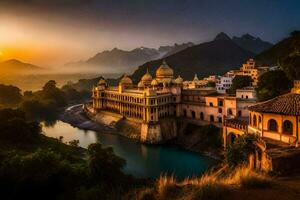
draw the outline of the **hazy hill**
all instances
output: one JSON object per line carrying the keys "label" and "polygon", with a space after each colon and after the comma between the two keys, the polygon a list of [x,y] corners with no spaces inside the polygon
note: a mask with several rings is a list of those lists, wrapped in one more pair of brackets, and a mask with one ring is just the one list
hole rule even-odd
{"label": "hazy hill", "polygon": [[100,70],[103,72],[126,72],[135,70],[137,66],[149,61],[161,58],[172,54],[182,50],[193,45],[193,43],[184,43],[182,44],[175,44],[172,46],[162,46],[157,49],[143,47],[134,49],[130,51],[120,50],[122,49],[115,48],[109,51],[104,51],[97,54],[85,61],[70,63],[66,65],[79,68],[77,69],[85,70],[89,70],[93,69],[96,70]]}
{"label": "hazy hill", "polygon": [[270,66],[279,64],[279,61],[289,56],[298,52],[300,52],[300,33],[299,31],[295,31],[290,34],[290,36],[284,39],[273,46],[269,49],[256,56],[255,58],[258,63],[264,65],[270,65]]}
{"label": "hazy hill", "polygon": [[159,52],[160,52],[164,55],[161,57],[167,57],[178,52],[183,50],[189,47],[193,46],[195,45],[191,42],[189,42],[187,43],[178,44],[176,43],[172,46],[162,46],[158,48]]}
{"label": "hazy hill", "polygon": [[233,36],[232,40],[241,47],[247,50],[257,54],[260,53],[265,50],[269,49],[273,44],[266,41],[261,40],[259,37],[255,37],[249,34],[245,34],[240,37]]}
{"label": "hazy hill", "polygon": [[[196,72],[200,77],[206,76],[212,74],[222,74],[226,72],[231,69],[235,69],[240,67],[240,65],[248,59],[254,56],[253,53],[244,49],[239,46],[224,33],[219,33],[213,41],[207,42],[187,48],[181,51],[167,57],[165,59],[170,66],[175,70],[175,74],[180,74],[183,78],[187,79],[191,79]],[[132,77],[136,83],[146,71],[147,67],[153,76],[156,70],[160,65],[162,63],[162,59],[152,61],[148,62],[142,65],[133,73]]]}
{"label": "hazy hill", "polygon": [[279,42],[269,49],[256,56],[256,60],[260,65],[279,66],[280,66],[282,70],[284,70],[287,76],[292,80],[299,80],[300,78],[300,31],[295,31],[290,34],[290,36],[286,38]]}
{"label": "hazy hill", "polygon": [[25,74],[41,72],[43,69],[43,68],[32,64],[26,63],[20,61],[15,59],[11,59],[6,61],[0,62],[0,72],[2,75],[5,74],[10,74],[10,75],[14,74],[18,75],[19,74]]}

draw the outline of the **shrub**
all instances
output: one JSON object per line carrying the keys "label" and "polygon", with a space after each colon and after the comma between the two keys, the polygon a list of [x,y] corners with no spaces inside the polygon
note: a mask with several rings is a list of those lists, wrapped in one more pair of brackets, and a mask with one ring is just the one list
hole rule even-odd
{"label": "shrub", "polygon": [[245,134],[241,136],[237,138],[236,138],[233,144],[229,145],[225,153],[226,161],[228,165],[233,166],[241,165],[242,164],[247,163],[249,155],[252,153],[254,153],[256,149],[256,147],[254,143],[257,139],[257,136],[256,136],[252,134]]}

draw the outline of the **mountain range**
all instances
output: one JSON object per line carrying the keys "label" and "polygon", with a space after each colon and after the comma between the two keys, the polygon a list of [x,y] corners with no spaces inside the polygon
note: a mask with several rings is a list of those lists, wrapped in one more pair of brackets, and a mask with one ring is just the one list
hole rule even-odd
{"label": "mountain range", "polygon": [[29,73],[36,72],[40,72],[46,69],[43,68],[29,63],[22,62],[18,60],[14,59],[10,59],[2,62],[0,62],[0,74],[3,75],[9,74],[10,75],[31,74]]}
{"label": "mountain range", "polygon": [[258,54],[272,47],[273,45],[272,43],[265,41],[261,40],[259,37],[255,37],[249,34],[245,34],[240,37],[233,36],[232,40],[241,47],[256,54]]}
{"label": "mountain range", "polygon": [[[196,45],[185,49],[181,51],[164,58],[169,65],[175,70],[175,74],[179,74],[185,79],[191,79],[196,72],[200,77],[203,77],[212,74],[222,74],[226,72],[231,69],[236,69],[240,67],[242,63],[246,61],[246,60],[255,56],[253,52],[246,50],[235,43],[229,36],[224,33],[219,33],[214,40]],[[132,78],[136,83],[146,71],[148,69],[151,74],[153,75],[162,62],[163,59],[158,59],[153,61],[148,62],[138,67],[138,69],[132,74]]]}
{"label": "mountain range", "polygon": [[194,45],[193,43],[189,42],[190,43],[175,44],[171,46],[162,46],[157,49],[153,48],[142,47],[133,49],[129,51],[123,50],[116,48],[98,53],[92,57],[85,61],[75,62],[66,64],[67,66],[93,69],[97,70],[101,69],[101,70],[113,72],[126,71],[132,71],[138,66],[148,61],[157,59],[162,58],[169,55],[177,52]]}

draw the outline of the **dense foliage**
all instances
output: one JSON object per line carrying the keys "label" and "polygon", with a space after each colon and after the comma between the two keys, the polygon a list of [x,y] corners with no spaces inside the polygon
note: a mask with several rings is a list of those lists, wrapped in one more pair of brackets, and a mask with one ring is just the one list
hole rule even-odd
{"label": "dense foliage", "polygon": [[0,84],[0,107],[13,107],[17,105],[21,102],[22,98],[21,90],[17,87],[9,85],[6,85]]}
{"label": "dense foliage", "polygon": [[229,94],[235,94],[237,89],[240,89],[244,87],[251,86],[252,81],[253,81],[251,77],[249,76],[242,76],[238,75],[240,76],[235,76],[233,80],[232,81],[232,85],[229,90]]}
{"label": "dense foliage", "polygon": [[298,50],[294,50],[296,51],[287,57],[282,59],[281,58],[280,65],[281,67],[287,76],[290,80],[300,80],[300,45]]}
{"label": "dense foliage", "polygon": [[225,153],[226,161],[230,166],[234,166],[241,165],[247,162],[250,154],[255,152],[256,148],[255,144],[254,143],[257,139],[257,137],[255,135],[251,134],[245,134],[235,139],[233,143],[228,146]]}
{"label": "dense foliage", "polygon": [[256,62],[260,65],[275,66],[281,63],[282,60],[288,57],[293,54],[294,54],[295,51],[299,51],[300,43],[300,36],[299,31],[293,31],[290,35],[290,36],[284,39],[273,46],[269,49],[263,52],[262,53],[255,57]]}
{"label": "dense foliage", "polygon": [[257,97],[259,101],[265,101],[275,97],[282,94],[289,92],[290,89],[292,85],[292,83],[288,78],[284,72],[280,70],[276,70],[278,71],[273,71],[267,72],[263,74],[258,78],[258,82],[256,90],[257,94]]}
{"label": "dense foliage", "polygon": [[18,143],[27,142],[32,142],[36,140],[41,132],[41,128],[39,124],[35,122],[26,122],[25,119],[25,114],[22,112],[18,110],[6,109],[2,109],[4,110],[0,110],[0,139],[5,141],[8,142]]}
{"label": "dense foliage", "polygon": [[70,146],[63,144],[60,140],[48,138],[42,135],[39,123],[27,122],[24,113],[19,110],[6,109],[0,111],[0,188],[1,196],[5,199],[41,199],[77,199],[119,199],[121,195],[136,183],[134,179],[124,174],[121,169],[125,166],[125,161],[114,154],[112,148],[103,148],[99,143],[89,145],[87,152],[76,145]]}
{"label": "dense foliage", "polygon": [[205,125],[201,126],[195,125],[189,123],[186,127],[183,135],[179,134],[177,139],[179,143],[185,143],[185,146],[192,146],[195,148],[194,149],[207,151],[208,150],[216,150],[221,148],[222,146],[222,137],[220,133],[220,129],[217,127],[213,125]]}

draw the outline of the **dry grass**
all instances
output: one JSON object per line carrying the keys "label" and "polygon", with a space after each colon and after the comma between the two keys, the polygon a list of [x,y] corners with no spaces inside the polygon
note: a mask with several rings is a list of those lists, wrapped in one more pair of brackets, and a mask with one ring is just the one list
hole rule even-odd
{"label": "dry grass", "polygon": [[141,200],[165,200],[169,199],[192,200],[206,200],[223,199],[226,194],[234,189],[239,188],[263,188],[270,187],[273,181],[272,179],[265,174],[258,172],[252,170],[247,167],[238,167],[233,170],[223,169],[216,172],[208,172],[200,177],[198,178],[186,178],[185,180],[179,181],[174,178],[174,176],[161,176],[157,181],[154,188],[148,189],[141,191],[136,199]]}

